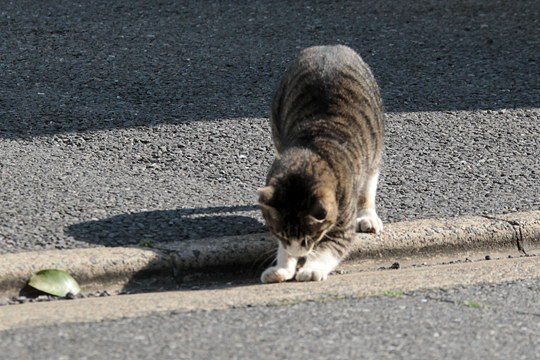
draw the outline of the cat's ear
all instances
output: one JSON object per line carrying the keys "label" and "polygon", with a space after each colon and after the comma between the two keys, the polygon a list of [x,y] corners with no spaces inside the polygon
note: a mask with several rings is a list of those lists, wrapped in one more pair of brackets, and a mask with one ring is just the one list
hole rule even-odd
{"label": "cat's ear", "polygon": [[329,189],[325,188],[321,188],[314,192],[315,198],[309,214],[310,218],[317,223],[322,223],[328,220],[334,221],[337,213],[335,197],[334,193]]}
{"label": "cat's ear", "polygon": [[260,188],[256,191],[259,196],[259,200],[258,201],[259,205],[269,206],[268,205],[269,201],[271,200],[274,194],[274,187],[270,186],[265,186],[267,187]]}
{"label": "cat's ear", "polygon": [[311,210],[310,215],[317,223],[321,223],[325,221],[328,215],[328,211],[321,202],[316,202],[316,203]]}
{"label": "cat's ear", "polygon": [[259,205],[267,222],[275,222],[279,221],[279,213],[274,207],[269,204],[275,192],[275,188],[271,186],[267,186],[257,190],[257,194],[259,195],[258,205]]}

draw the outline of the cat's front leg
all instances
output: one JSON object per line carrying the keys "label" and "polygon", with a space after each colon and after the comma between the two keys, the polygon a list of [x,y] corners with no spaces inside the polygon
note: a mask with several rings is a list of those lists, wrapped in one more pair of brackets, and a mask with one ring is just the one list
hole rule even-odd
{"label": "cat's front leg", "polygon": [[298,258],[290,256],[285,250],[281,243],[279,243],[277,257],[277,262],[276,266],[273,266],[266,269],[261,276],[261,283],[275,283],[284,282],[293,278],[295,274],[298,261]]}
{"label": "cat's front leg", "polygon": [[302,268],[297,271],[296,278],[297,281],[321,281],[326,279],[331,271],[335,269],[340,262],[341,258],[334,253],[331,249],[326,248],[318,250],[308,255],[305,263]]}

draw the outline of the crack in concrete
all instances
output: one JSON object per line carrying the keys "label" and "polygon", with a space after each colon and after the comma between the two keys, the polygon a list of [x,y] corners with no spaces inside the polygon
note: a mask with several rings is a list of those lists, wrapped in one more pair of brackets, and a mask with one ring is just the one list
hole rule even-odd
{"label": "crack in concrete", "polygon": [[525,241],[523,233],[523,224],[518,221],[514,220],[509,220],[487,215],[482,215],[482,217],[488,219],[502,222],[507,223],[513,227],[515,234],[515,238],[517,250],[525,255],[528,255],[527,251],[526,251],[524,243]]}
{"label": "crack in concrete", "polygon": [[530,316],[539,317],[540,319],[540,313],[534,313],[522,311],[515,311],[515,313],[521,315]]}

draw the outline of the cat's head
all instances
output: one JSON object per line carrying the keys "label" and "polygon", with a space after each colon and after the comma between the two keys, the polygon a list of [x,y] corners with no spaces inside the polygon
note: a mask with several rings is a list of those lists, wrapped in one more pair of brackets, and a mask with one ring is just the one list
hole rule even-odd
{"label": "cat's head", "polygon": [[337,219],[337,207],[334,190],[323,185],[315,186],[307,186],[298,181],[288,179],[288,181],[280,181],[257,190],[259,197],[258,202],[267,225],[270,230],[279,240],[286,250],[291,256],[300,257],[306,256],[314,247],[334,225]]}

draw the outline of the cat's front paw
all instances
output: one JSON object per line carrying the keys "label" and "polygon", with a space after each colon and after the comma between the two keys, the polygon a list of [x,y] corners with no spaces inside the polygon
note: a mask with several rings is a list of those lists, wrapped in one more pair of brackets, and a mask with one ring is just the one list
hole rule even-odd
{"label": "cat's front paw", "polygon": [[358,215],[357,221],[356,232],[373,233],[377,234],[383,231],[383,224],[381,220],[374,209],[365,209],[360,211]]}
{"label": "cat's front paw", "polygon": [[300,282],[313,281],[322,281],[327,279],[328,273],[320,269],[308,268],[301,268],[297,273],[295,279]]}
{"label": "cat's front paw", "polygon": [[277,283],[284,282],[293,278],[295,273],[292,273],[288,270],[286,268],[282,268],[277,266],[273,266],[265,270],[261,276],[261,283]]}

